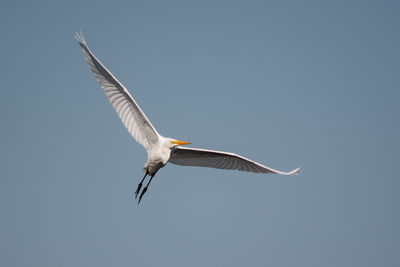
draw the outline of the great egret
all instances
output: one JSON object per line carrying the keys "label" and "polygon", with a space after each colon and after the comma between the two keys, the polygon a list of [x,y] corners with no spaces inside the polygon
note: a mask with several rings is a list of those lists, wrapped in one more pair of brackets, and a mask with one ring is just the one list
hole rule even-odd
{"label": "great egret", "polygon": [[142,145],[147,150],[148,158],[144,166],[143,170],[145,174],[139,184],[135,193],[135,198],[137,198],[147,174],[151,177],[139,196],[138,205],[141,200],[154,176],[160,168],[164,167],[168,162],[179,165],[188,166],[196,166],[245,171],[259,173],[270,173],[286,175],[292,175],[298,173],[299,168],[289,172],[285,172],[276,170],[236,154],[227,152],[209,150],[185,147],[180,147],[191,143],[170,138],[163,137],[159,134],[128,91],[114,76],[94,55],[90,50],[82,33],[78,32],[75,36],[81,47],[85,58],[95,76],[126,128],[136,141]]}

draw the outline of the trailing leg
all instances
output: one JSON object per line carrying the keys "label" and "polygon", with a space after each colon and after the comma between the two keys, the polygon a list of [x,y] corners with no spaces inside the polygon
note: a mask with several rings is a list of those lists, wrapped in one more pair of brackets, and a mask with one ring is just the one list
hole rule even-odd
{"label": "trailing leg", "polygon": [[137,197],[138,193],[139,193],[142,186],[143,182],[148,174],[148,171],[146,171],[146,172],[140,183],[138,185],[137,189],[135,193],[135,200]]}
{"label": "trailing leg", "polygon": [[138,203],[139,204],[143,196],[146,192],[155,174],[155,172],[152,176],[151,174],[151,177],[145,188],[143,190],[141,194],[140,195]]}

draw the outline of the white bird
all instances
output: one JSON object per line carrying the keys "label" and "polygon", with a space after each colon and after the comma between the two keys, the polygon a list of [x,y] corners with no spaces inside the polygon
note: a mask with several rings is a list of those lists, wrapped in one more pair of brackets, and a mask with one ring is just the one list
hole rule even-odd
{"label": "white bird", "polygon": [[180,147],[191,143],[170,138],[166,138],[159,134],[128,91],[115,77],[94,55],[88,47],[82,32],[78,32],[75,36],[81,47],[85,58],[100,85],[103,89],[108,99],[113,106],[126,128],[135,140],[139,143],[147,150],[148,158],[144,166],[143,170],[145,174],[138,186],[135,195],[136,199],[147,175],[149,175],[150,179],[142,191],[139,197],[138,204],[139,204],[152,179],[158,170],[163,167],[169,162],[174,164],[186,166],[197,166],[231,170],[237,170],[258,173],[270,173],[286,175],[290,175],[297,174],[300,168],[287,172],[280,171],[273,169],[254,161],[233,153],[186,147]]}

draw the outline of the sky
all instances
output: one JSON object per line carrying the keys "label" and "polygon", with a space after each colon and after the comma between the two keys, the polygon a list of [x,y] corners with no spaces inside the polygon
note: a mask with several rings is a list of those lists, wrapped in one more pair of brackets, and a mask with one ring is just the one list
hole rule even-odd
{"label": "sky", "polygon": [[[4,1],[0,2],[0,75],[2,96],[0,104],[0,266],[250,266],[400,266],[399,158],[400,142],[400,74],[400,5],[398,1],[38,1]],[[158,172],[139,206],[135,202],[134,193],[141,178],[147,153],[126,131],[85,62],[73,34],[81,28],[91,50],[129,90],[161,135],[191,142],[193,147],[235,152],[276,169],[288,171],[301,166],[301,175],[281,176],[168,165]]]}

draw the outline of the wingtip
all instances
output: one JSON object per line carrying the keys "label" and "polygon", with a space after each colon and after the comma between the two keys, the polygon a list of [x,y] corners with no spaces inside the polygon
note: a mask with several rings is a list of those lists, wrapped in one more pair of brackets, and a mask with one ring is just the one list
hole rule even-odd
{"label": "wingtip", "polygon": [[77,41],[78,41],[81,46],[86,45],[86,39],[84,35],[82,30],[78,30],[80,31],[75,32],[75,36],[74,36]]}
{"label": "wingtip", "polygon": [[299,167],[294,170],[288,173],[290,175],[299,175],[300,173],[300,167]]}

